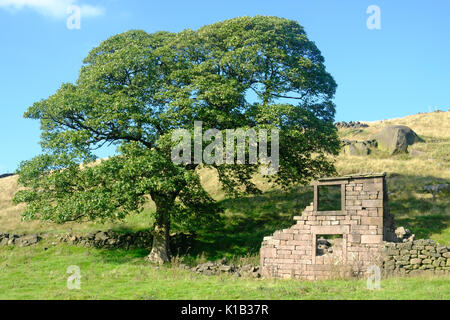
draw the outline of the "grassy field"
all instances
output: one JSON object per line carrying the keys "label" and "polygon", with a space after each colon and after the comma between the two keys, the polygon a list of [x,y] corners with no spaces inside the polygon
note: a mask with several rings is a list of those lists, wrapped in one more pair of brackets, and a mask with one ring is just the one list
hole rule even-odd
{"label": "grassy field", "polygon": [[[0,247],[0,299],[140,299],[144,300],[167,299],[321,299],[450,299],[450,277],[438,277],[393,278],[382,280],[380,290],[368,290],[365,279],[357,280],[302,281],[271,279],[235,278],[229,275],[215,276],[205,276],[181,269],[177,265],[156,267],[144,262],[143,257],[148,253],[144,250],[125,251],[121,250],[111,250],[107,251],[63,245],[58,245],[45,250],[43,243],[34,247],[22,248]],[[80,266],[81,276],[80,290],[68,290],[66,269],[71,265]]]}
{"label": "grassy field", "polygon": [[[174,299],[215,299],[327,299],[449,299],[449,278],[410,278],[387,279],[382,282],[382,290],[374,292],[366,289],[364,280],[310,282],[244,279],[198,276],[190,272],[167,266],[157,270],[142,261],[148,250],[126,251],[106,251],[57,245],[40,244],[32,248],[20,248],[0,247],[0,298],[53,298],[82,299],[101,298]],[[417,238],[429,238],[450,246],[450,194],[441,192],[433,202],[431,194],[423,191],[424,185],[450,183],[450,112],[435,112],[369,123],[369,128],[339,130],[342,138],[354,140],[368,140],[385,126],[391,124],[404,124],[412,128],[424,141],[411,146],[409,154],[392,156],[376,150],[367,157],[340,155],[334,159],[339,175],[354,173],[387,172],[387,179],[391,211],[395,217],[396,225],[410,228]],[[188,263],[209,259],[214,260],[225,256],[238,260],[248,256],[256,262],[262,238],[279,229],[291,226],[293,222],[292,217],[299,214],[312,200],[312,188],[306,186],[290,192],[285,192],[272,188],[259,177],[255,177],[257,183],[265,192],[261,195],[228,200],[219,187],[215,171],[203,169],[201,173],[202,182],[209,193],[225,207],[224,223],[221,229],[200,232],[193,246],[182,260]],[[133,231],[151,228],[153,205],[150,201],[142,213],[128,216],[124,222],[100,224],[94,222],[59,225],[48,223],[20,221],[24,206],[15,206],[10,202],[17,189],[17,176],[0,179],[0,231],[15,233],[33,233],[52,234],[112,229]],[[82,270],[84,284],[80,292],[68,291],[65,286],[66,268],[72,264],[79,265]],[[43,245],[50,247],[44,252]]]}

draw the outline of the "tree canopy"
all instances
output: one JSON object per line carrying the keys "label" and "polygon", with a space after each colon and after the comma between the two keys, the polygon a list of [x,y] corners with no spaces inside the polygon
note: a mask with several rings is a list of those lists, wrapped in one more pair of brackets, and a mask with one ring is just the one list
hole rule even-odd
{"label": "tree canopy", "polygon": [[[217,220],[222,209],[201,186],[196,163],[175,164],[170,157],[174,145],[171,136],[175,129],[185,129],[193,133],[195,121],[202,121],[204,130],[214,128],[220,130],[240,128],[279,129],[279,170],[268,178],[285,188],[302,184],[313,178],[333,172],[334,168],[326,155],[338,153],[339,143],[333,123],[335,107],[332,101],[337,85],[326,69],[321,53],[297,22],[277,17],[256,16],[235,18],[203,27],[197,30],[185,30],[178,33],[158,32],[152,34],[139,30],[133,30],[111,37],[92,50],[84,60],[76,84],[65,83],[49,98],[33,104],[24,117],[41,120],[41,142],[44,154],[22,163],[19,169],[19,182],[27,188],[16,194],[15,201],[27,203],[24,217],[63,223],[67,221],[121,219],[130,213],[140,210],[149,196],[156,204],[153,247],[148,259],[162,263],[170,258],[168,240],[171,223],[178,223],[190,230]],[[213,165],[217,170],[222,187],[230,194],[241,192],[259,192],[251,180],[260,164]],[[117,145],[117,155],[93,164],[95,150],[106,145]]]}

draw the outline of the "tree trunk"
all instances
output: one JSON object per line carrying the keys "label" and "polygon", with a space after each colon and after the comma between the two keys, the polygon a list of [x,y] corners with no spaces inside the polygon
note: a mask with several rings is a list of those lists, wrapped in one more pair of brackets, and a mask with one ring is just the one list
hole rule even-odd
{"label": "tree trunk", "polygon": [[170,240],[169,232],[169,228],[166,226],[161,226],[155,225],[154,232],[152,249],[150,253],[145,260],[160,264],[170,261],[170,253],[169,238]]}
{"label": "tree trunk", "polygon": [[169,243],[170,239],[170,210],[174,203],[169,199],[152,196],[152,198],[155,202],[156,206],[156,219],[154,227],[153,243],[151,253],[147,256],[146,260],[152,262],[160,264],[170,261],[170,256],[171,256]]}

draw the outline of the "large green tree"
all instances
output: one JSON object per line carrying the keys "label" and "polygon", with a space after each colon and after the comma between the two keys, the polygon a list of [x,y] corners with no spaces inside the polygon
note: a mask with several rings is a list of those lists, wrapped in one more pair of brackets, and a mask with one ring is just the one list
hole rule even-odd
{"label": "large green tree", "polygon": [[[325,68],[322,55],[297,22],[276,17],[257,16],[237,18],[205,26],[196,31],[186,30],[178,33],[160,32],[149,34],[143,31],[130,31],[111,37],[92,50],[84,61],[76,84],[64,84],[53,96],[32,105],[24,116],[41,121],[43,155],[22,163],[19,169],[20,181],[26,188],[16,194],[15,201],[27,203],[24,217],[63,223],[67,221],[121,219],[128,213],[138,211],[149,197],[156,203],[153,247],[148,260],[162,262],[170,260],[169,231],[174,222],[188,229],[194,229],[215,220],[221,209],[201,186],[196,163],[176,164],[170,159],[173,148],[172,133],[177,129],[186,129],[193,134],[195,121],[202,121],[204,130],[214,128],[219,130],[240,128],[279,129],[279,170],[269,179],[285,188],[304,183],[315,177],[333,172],[334,168],[326,155],[338,153],[339,143],[333,124],[335,109],[332,101],[337,85]],[[259,192],[250,179],[261,164],[215,165],[223,188],[230,193]],[[94,151],[105,145],[117,145],[117,155],[90,165],[95,160]]]}

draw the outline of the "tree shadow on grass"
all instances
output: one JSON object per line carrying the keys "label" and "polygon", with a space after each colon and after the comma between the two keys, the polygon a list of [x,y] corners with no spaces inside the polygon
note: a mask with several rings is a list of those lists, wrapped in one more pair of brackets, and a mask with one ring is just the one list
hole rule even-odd
{"label": "tree shadow on grass", "polygon": [[437,233],[441,233],[445,229],[450,228],[450,216],[444,215],[430,215],[426,216],[419,216],[408,218],[409,217],[396,219],[397,225],[406,227],[412,231],[416,235],[416,239],[428,238],[432,235]]}
{"label": "tree shadow on grass", "polygon": [[204,254],[208,259],[218,259],[224,257],[241,256],[250,255],[258,253],[264,236],[270,236],[274,231],[294,225],[293,216],[300,215],[303,210],[313,200],[313,193],[312,188],[302,187],[297,190],[289,192],[275,191],[266,192],[262,195],[223,200],[222,204],[225,208],[224,223],[224,227],[221,229],[207,231],[200,233],[189,253],[192,255]]}
{"label": "tree shadow on grass", "polygon": [[[257,254],[264,236],[269,236],[275,231],[294,225],[293,216],[300,215],[303,210],[313,200],[313,192],[311,187],[304,187],[292,192],[271,191],[258,196],[224,200],[222,203],[226,209],[224,229],[205,232],[200,235],[190,253],[193,255],[202,253],[210,259],[217,259],[226,256],[244,256],[250,254]],[[433,235],[440,234],[446,229],[450,227],[450,198],[445,193],[439,194],[437,201],[433,202],[423,189],[424,185],[449,183],[445,179],[429,176],[401,175],[397,174],[388,178],[388,191],[394,192],[390,197],[390,210],[394,213],[397,227],[402,225],[410,229],[416,234],[416,238],[428,238]]]}
{"label": "tree shadow on grass", "polygon": [[145,257],[149,254],[149,249],[138,248],[140,249],[128,249],[130,250],[122,249],[98,249],[92,254],[104,263],[115,264],[120,264],[129,263],[132,261],[136,260],[137,263],[142,262]]}
{"label": "tree shadow on grass", "polygon": [[408,228],[416,235],[416,239],[424,238],[428,238],[436,234],[440,234],[446,229],[450,228],[450,197],[448,192],[440,192],[433,202],[431,195],[424,190],[424,186],[428,185],[443,184],[449,184],[447,180],[433,176],[407,175],[402,175],[396,174],[388,179],[388,191],[392,193],[389,197],[390,212],[394,214],[396,226],[403,226]]}

